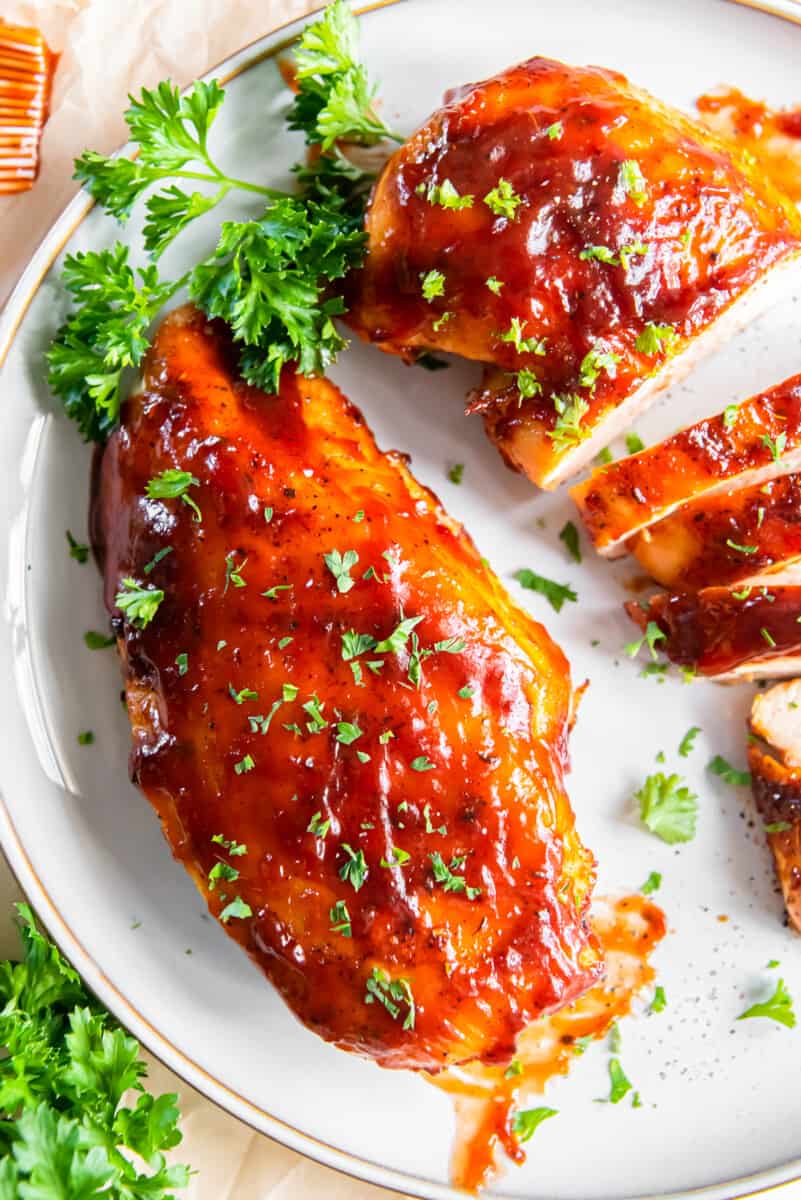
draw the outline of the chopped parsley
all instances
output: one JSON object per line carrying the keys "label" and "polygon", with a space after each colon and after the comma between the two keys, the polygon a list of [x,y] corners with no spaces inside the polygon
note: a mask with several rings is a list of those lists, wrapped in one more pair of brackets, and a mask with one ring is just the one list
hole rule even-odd
{"label": "chopped parsley", "polygon": [[523,1066],[521,1060],[517,1058],[513,1058],[504,1072],[504,1079],[508,1080],[521,1075],[523,1070]]}
{"label": "chopped parsley", "polygon": [[546,352],[546,344],[544,340],[533,337],[523,337],[523,321],[517,317],[513,317],[510,323],[510,328],[506,331],[495,335],[501,342],[513,344],[515,349],[518,353],[530,353],[540,356],[544,356]]}
{"label": "chopped parsley", "polygon": [[454,185],[449,179],[445,179],[441,184],[429,183],[428,185],[421,183],[416,189],[418,194],[425,195],[428,204],[454,210],[459,210],[473,207],[474,195],[460,195]]}
{"label": "chopped parsley", "polygon": [[274,513],[274,509],[270,506],[266,506],[263,511],[263,516],[265,523],[269,524],[272,520]]}
{"label": "chopped parsley", "polygon": [[769,834],[776,833],[786,832],[792,829],[794,827],[791,823],[784,821],[777,821],[779,822],[768,823],[763,826],[764,832]]}
{"label": "chopped parsley", "polygon": [[458,690],[457,695],[462,699],[470,699],[475,693],[475,689],[468,685],[466,685]]}
{"label": "chopped parsley", "polygon": [[306,724],[307,729],[309,733],[317,733],[327,728],[328,722],[322,714],[322,709],[323,705],[317,696],[313,695],[309,700],[303,703],[301,707],[306,712],[310,719]]}
{"label": "chopped parsley", "polygon": [[597,463],[602,466],[610,464],[613,460],[613,456],[609,447],[605,447],[597,454],[596,459]]}
{"label": "chopped parsley", "polygon": [[234,770],[237,775],[248,773],[255,768],[255,762],[250,754],[246,754],[242,759],[234,764]]}
{"label": "chopped parsley", "polygon": [[430,761],[427,756],[422,755],[414,758],[410,763],[411,769],[417,772],[425,772],[435,769],[435,764]]}
{"label": "chopped parsley", "polygon": [[779,979],[774,992],[767,1000],[752,1005],[739,1016],[737,1020],[759,1017],[771,1019],[789,1028],[796,1027],[796,1018],[793,1008],[793,1002],[783,979]]}
{"label": "chopped parsley", "polygon": [[443,886],[445,892],[464,893],[470,902],[481,895],[482,888],[468,886],[463,875],[456,874],[455,870],[463,868],[464,860],[454,857],[451,862],[450,867],[445,863],[440,853],[436,851],[429,854],[434,880]]}
{"label": "chopped parsley", "polygon": [[264,598],[275,599],[278,597],[278,593],[284,591],[292,590],[293,586],[292,584],[278,584],[260,593]]}
{"label": "chopped parsley", "polygon": [[620,361],[620,356],[605,349],[603,343],[599,342],[587,352],[580,365],[579,386],[593,390],[601,371],[605,371],[612,379],[616,374],[616,364]]}
{"label": "chopped parsley", "polygon": [[164,598],[164,592],[160,589],[145,587],[132,578],[127,577],[122,580],[122,589],[116,594],[115,601],[117,607],[121,609],[130,623],[138,628],[145,628],[155,616],[158,609]]}
{"label": "chopped parsley", "polygon": [[622,1067],[618,1058],[614,1057],[610,1059],[608,1066],[610,1081],[610,1089],[609,1102],[613,1104],[617,1104],[626,1096],[633,1086],[627,1077]]}
{"label": "chopped parsley", "polygon": [[534,397],[542,392],[542,386],[533,371],[527,368],[523,368],[516,373],[516,385],[519,393],[520,401]]}
{"label": "chopped parsley", "polygon": [[777,436],[775,440],[767,434],[763,435],[760,440],[763,445],[769,450],[773,463],[778,462],[786,447],[787,437],[787,433],[783,432]]}
{"label": "chopped parsley", "polygon": [[656,893],[661,886],[662,880],[662,876],[660,872],[652,871],[640,889],[641,895],[650,895]]}
{"label": "chopped parsley", "polygon": [[197,504],[192,497],[188,495],[189,488],[193,486],[199,486],[199,480],[189,472],[168,468],[159,475],[152,478],[146,484],[146,496],[151,499],[168,499],[179,498],[193,510],[193,519],[199,523],[202,519],[202,514]]}
{"label": "chopped parsley", "polygon": [[335,740],[344,745],[350,745],[362,736],[363,732],[357,724],[354,723],[339,721],[336,728]]}
{"label": "chopped parsley", "polygon": [[373,649],[378,653],[397,653],[404,648],[413,630],[423,620],[422,616],[410,618],[403,618],[387,638],[374,644]]}
{"label": "chopped parsley", "polygon": [[663,1012],[667,1006],[667,1000],[665,991],[663,986],[659,985],[655,988],[654,995],[649,1008],[649,1011],[656,1014]]}
{"label": "chopped parsley", "polygon": [[597,261],[608,265],[612,265],[616,266],[620,265],[620,260],[613,250],[605,246],[599,245],[588,245],[581,250],[579,257],[581,261]]}
{"label": "chopped parsley", "polygon": [[683,785],[680,776],[673,774],[667,777],[662,771],[648,776],[635,796],[639,803],[641,820],[651,832],[669,844],[688,842],[695,836],[698,808],[696,795]]}
{"label": "chopped parsley", "polygon": [[647,185],[638,162],[634,160],[625,160],[620,164],[617,183],[621,189],[638,207],[645,203],[647,196]]}
{"label": "chopped parsley", "polygon": [[650,247],[649,245],[638,240],[632,243],[622,246],[619,251],[621,265],[625,271],[628,271],[631,259],[636,256],[644,256],[648,254]]}
{"label": "chopped parsley", "polygon": [[144,574],[149,575],[162,560],[173,552],[173,547],[170,545],[159,550],[147,564],[143,568]]}
{"label": "chopped parsley", "polygon": [[179,676],[184,676],[188,671],[188,652],[180,652],[175,659],[175,664],[177,667]]}
{"label": "chopped parsley", "polygon": [[239,843],[232,839],[225,839],[223,834],[214,834],[211,839],[212,843],[222,846],[231,856],[236,857],[244,856],[247,852],[247,845]]}
{"label": "chopped parsley", "polygon": [[230,919],[245,919],[252,916],[252,909],[241,897],[237,896],[234,900],[227,904],[223,910],[219,913],[219,919],[223,924],[227,924]]}
{"label": "chopped parsley", "polygon": [[88,560],[90,548],[87,544],[80,543],[75,539],[70,530],[66,530],[65,534],[68,544],[70,557],[81,564],[85,564]]}
{"label": "chopped parsley", "polygon": [[486,287],[496,295],[499,295],[504,285],[504,282],[493,276],[486,278],[485,283]]}
{"label": "chopped parsley", "polygon": [[428,272],[421,275],[421,288],[424,299],[429,302],[436,298],[444,295],[445,287],[445,277],[443,273],[437,270],[429,270]]}
{"label": "chopped parsley", "polygon": [[625,442],[628,454],[631,455],[637,454],[645,448],[642,440],[637,434],[632,432],[625,435]]}
{"label": "chopped parsley", "polygon": [[450,482],[456,485],[462,484],[464,473],[465,468],[463,463],[455,463],[448,469],[447,476]]}
{"label": "chopped parsley", "polygon": [[752,555],[757,553],[758,547],[750,545],[742,545],[735,542],[731,539],[726,539],[726,546],[740,553],[747,555]]}
{"label": "chopped parsley", "polygon": [[439,332],[447,322],[451,320],[454,314],[450,311],[446,311],[439,316],[436,320],[432,322],[432,330],[435,332]]}
{"label": "chopped parsley", "polygon": [[364,854],[360,848],[357,852],[347,843],[342,843],[339,848],[346,855],[346,859],[338,872],[340,879],[350,884],[356,892],[360,890],[369,874]]}
{"label": "chopped parsley", "polygon": [[652,322],[647,322],[644,328],[638,336],[635,342],[635,349],[639,352],[649,356],[654,356],[661,353],[670,353],[678,336],[674,327],[668,324],[659,324]]}
{"label": "chopped parsley", "polygon": [[339,900],[329,909],[329,920],[331,921],[330,932],[338,933],[347,938],[352,937],[352,931],[351,918],[345,900]]}
{"label": "chopped parsley", "polygon": [[336,549],[323,555],[324,563],[333,576],[339,593],[348,593],[355,584],[349,573],[359,560],[359,554],[354,550],[347,550],[344,555]]}
{"label": "chopped parsley", "polygon": [[556,121],[545,130],[546,136],[551,140],[558,140],[562,138],[564,130],[563,125],[561,121]]}
{"label": "chopped parsley", "polygon": [[388,853],[388,857],[381,857],[379,865],[383,868],[390,869],[396,867],[401,867],[407,863],[411,857],[410,853],[397,846],[391,846]]}
{"label": "chopped parsley", "polygon": [[225,583],[223,593],[225,596],[231,584],[236,588],[242,588],[246,586],[246,582],[241,573],[248,561],[246,556],[238,565],[234,561],[235,551],[230,551],[226,554],[225,563]]}
{"label": "chopped parsley", "polygon": [[731,403],[724,408],[723,417],[723,426],[725,431],[730,431],[735,423],[740,406],[738,403]]}
{"label": "chopped parsley", "polygon": [[628,643],[624,646],[624,651],[629,658],[636,658],[643,646],[647,644],[652,660],[656,661],[658,656],[654,646],[656,642],[662,640],[666,640],[666,636],[657,623],[653,621],[648,621],[645,632],[642,638],[635,641]]}
{"label": "chopped parsley", "polygon": [[546,578],[527,568],[523,568],[514,573],[515,580],[525,589],[533,591],[544,596],[556,613],[560,612],[565,602],[576,602],[578,598],[576,592],[567,584],[560,584]]}
{"label": "chopped parsley", "polygon": [[763,627],[759,631],[761,636],[770,648],[775,648],[776,644],[775,640],[767,628]]}
{"label": "chopped parsley", "polygon": [[311,833],[316,837],[323,839],[326,837],[330,829],[331,823],[330,819],[323,819],[321,810],[313,814],[307,827],[307,832]]}
{"label": "chopped parsley", "polygon": [[219,882],[234,882],[240,877],[240,873],[238,869],[225,862],[219,861],[214,864],[208,875],[208,885],[210,891],[215,891]]}
{"label": "chopped parsley", "polygon": [[568,520],[563,527],[558,536],[565,546],[569,556],[575,563],[581,563],[582,559],[578,529],[572,521]]}
{"label": "chopped parsley", "polygon": [[415,1026],[415,1004],[409,981],[404,978],[393,980],[389,974],[380,967],[374,967],[370,976],[366,982],[366,992],[364,1002],[367,1004],[380,1003],[395,1021],[399,1018],[404,1007],[406,1012],[402,1027],[404,1031],[413,1030]]}
{"label": "chopped parsley", "polygon": [[246,701],[258,700],[259,696],[258,692],[246,687],[237,692],[229,682],[229,694],[234,701],[240,705]]}
{"label": "chopped parsley", "polygon": [[484,196],[484,203],[494,215],[511,220],[516,220],[517,210],[523,199],[518,195],[510,182],[504,178],[500,178],[497,185]]}
{"label": "chopped parsley", "polygon": [[723,756],[717,755],[708,763],[708,770],[719,777],[726,783],[732,786],[749,786],[751,782],[750,772],[736,769]]}
{"label": "chopped parsley", "polygon": [[701,731],[700,727],[694,726],[689,728],[682,738],[678,748],[678,752],[680,756],[685,758],[689,756],[694,747],[695,739]]}
{"label": "chopped parsley", "polygon": [[79,745],[84,746],[92,745],[95,740],[95,735],[90,729],[79,733],[77,736],[77,741]]}
{"label": "chopped parsley", "polygon": [[512,1129],[519,1142],[523,1143],[529,1141],[543,1121],[558,1115],[558,1110],[543,1106],[526,1110],[519,1110],[514,1113],[512,1124]]}
{"label": "chopped parsley", "polygon": [[285,649],[295,639],[291,636],[285,636],[279,640],[278,645],[278,649],[281,650]]}
{"label": "chopped parsley", "polygon": [[553,395],[553,402],[557,417],[554,428],[548,435],[559,449],[578,444],[589,435],[589,431],[582,428],[581,421],[589,410],[589,405],[584,398],[574,393],[565,393]]}
{"label": "chopped parsley", "polygon": [[84,635],[84,643],[89,650],[99,650],[115,645],[116,638],[112,635],[106,635],[93,631],[87,631]]}

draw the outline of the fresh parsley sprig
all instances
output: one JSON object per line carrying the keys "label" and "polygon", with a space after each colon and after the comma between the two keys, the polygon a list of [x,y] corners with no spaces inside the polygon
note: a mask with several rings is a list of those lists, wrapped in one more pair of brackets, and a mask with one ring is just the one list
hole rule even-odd
{"label": "fresh parsley sprig", "polygon": [[401,142],[405,139],[390,130],[375,113],[375,88],[370,85],[365,68],[358,60],[358,26],[347,0],[336,0],[325,11],[321,19],[306,27],[295,52],[296,97],[288,118],[289,127],[303,132],[309,144],[319,144],[327,151],[338,141],[353,142],[363,145],[373,145],[385,138]]}
{"label": "fresh parsley sprig", "polygon": [[[320,149],[312,165],[296,168],[303,193],[294,195],[229,175],[213,158],[208,137],[226,95],[217,82],[197,82],[185,96],[168,80],[132,99],[126,118],[137,158],[108,158],[88,150],[76,162],[76,176],[111,216],[123,222],[147,192],[144,249],[155,261],[192,221],[213,209],[234,189],[257,195],[267,205],[250,220],[224,222],[213,253],[178,280],[162,280],[153,263],[136,271],[129,261],[127,248],[118,242],[110,250],[67,256],[63,279],[75,305],[48,352],[49,384],[87,440],[104,441],[117,423],[126,369],[139,366],[147,349],[149,327],[164,304],[184,287],[205,314],[225,320],[242,349],[240,367],[246,381],[256,386],[275,391],[283,367],[291,362],[304,374],[322,373],[345,344],[333,322],[346,306],[335,284],[363,260],[365,238],[361,225],[365,194],[373,175],[348,160],[337,143],[345,141],[369,145],[388,137],[400,141],[374,113],[374,92],[357,57],[357,22],[345,0],[337,0],[303,32],[296,53],[298,91],[288,121]],[[184,190],[176,180],[201,182],[206,190]]]}
{"label": "fresh parsley sprig", "polygon": [[[176,1094],[153,1095],[144,1088],[146,1069],[137,1040],[127,1035],[85,990],[76,972],[37,928],[30,907],[21,903],[18,908],[23,951],[21,963],[0,963],[0,1040],[8,1052],[0,1065],[1,1118],[0,1123],[0,1196],[68,1200],[101,1195],[112,1200],[171,1200],[176,1189],[187,1186],[190,1172],[186,1166],[166,1164],[165,1153],[181,1142]],[[122,1105],[123,1095],[131,1088],[138,1094],[133,1108]]]}

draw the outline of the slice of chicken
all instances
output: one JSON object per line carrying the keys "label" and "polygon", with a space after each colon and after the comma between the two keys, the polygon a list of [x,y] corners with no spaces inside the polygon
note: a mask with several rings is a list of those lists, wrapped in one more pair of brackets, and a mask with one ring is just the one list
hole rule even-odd
{"label": "slice of chicken", "polygon": [[789,923],[797,932],[801,932],[801,679],[796,678],[778,684],[755,697],[750,716],[750,733],[760,740],[749,746],[749,763],[755,800],[766,829],[767,840],[774,857],[777,875],[783,892]]}
{"label": "slice of chicken", "polygon": [[752,161],[702,126],[609,70],[534,58],[481,83],[460,89],[392,156],[376,185],[367,216],[368,252],[365,267],[355,276],[349,321],[359,334],[389,352],[412,359],[422,348],[451,351],[491,367],[470,407],[483,412],[489,435],[509,464],[546,489],[554,487],[590,461],[596,450],[625,428],[662,387],[771,301],[785,265],[795,274],[801,245],[801,219],[795,207],[766,181]]}
{"label": "slice of chicken", "polygon": [[795,565],[801,561],[801,474],[790,474],[770,481],[701,498],[678,508],[671,515],[633,536],[626,545],[645,570],[659,583],[672,590],[693,591],[710,586],[741,585]]}
{"label": "slice of chicken", "polygon": [[801,375],[797,375],[723,412],[682,429],[662,442],[599,469],[570,491],[599,554],[612,558],[625,554],[627,540],[690,501],[701,501],[732,488],[753,487],[801,469]]}
{"label": "slice of chicken", "polygon": [[719,682],[743,679],[777,678],[801,672],[801,566],[759,580],[757,584],[740,588],[708,587],[696,593],[658,593],[645,603],[629,602],[625,606],[629,615],[643,631],[653,621],[663,634],[654,646],[673,662]]}

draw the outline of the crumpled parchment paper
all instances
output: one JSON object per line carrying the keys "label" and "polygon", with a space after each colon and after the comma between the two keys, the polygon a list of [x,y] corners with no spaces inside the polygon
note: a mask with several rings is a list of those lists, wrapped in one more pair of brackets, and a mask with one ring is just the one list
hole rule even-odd
{"label": "crumpled parchment paper", "polygon": [[[54,80],[50,117],[43,136],[41,173],[32,191],[0,200],[0,309],[37,245],[78,187],[71,178],[73,159],[86,147],[109,153],[127,139],[123,116],[128,94],[169,77],[183,86],[244,45],[272,29],[321,5],[322,0],[0,0],[0,18],[41,28],[52,50],[61,55]],[[162,1065],[150,1059],[150,1091],[179,1091],[184,1139],[172,1157],[189,1163],[196,1173],[183,1196],[191,1200],[380,1200],[390,1194],[322,1167],[252,1131],[177,1079]],[[0,855],[0,955],[7,958],[18,951],[12,923],[3,918],[21,892]]]}

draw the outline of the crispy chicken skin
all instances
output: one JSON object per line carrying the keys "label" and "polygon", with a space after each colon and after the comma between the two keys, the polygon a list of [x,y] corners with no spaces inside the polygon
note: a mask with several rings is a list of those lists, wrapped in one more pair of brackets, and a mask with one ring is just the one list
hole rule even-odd
{"label": "crispy chicken skin", "polygon": [[[238,898],[252,911],[224,926],[262,968],[300,1019],[324,1038],[387,1066],[436,1070],[452,1062],[508,1059],[523,1024],[576,998],[602,974],[597,945],[585,922],[595,863],[578,838],[563,781],[573,703],[568,662],[540,625],[513,605],[463,530],[411,475],[401,455],[380,453],[359,412],[329,382],[284,374],[279,395],[268,396],[237,381],[223,334],[191,308],[166,318],[149,353],[142,394],[130,400],[102,458],[94,524],[107,595],[123,653],[133,737],[131,773],[160,816],[166,837],[216,914]],[[146,628],[135,628],[114,603],[126,576],[164,590],[164,600]],[[181,499],[148,500],[145,485],[168,467],[192,473],[201,522]],[[351,565],[331,570],[323,557],[337,550]],[[404,619],[419,622],[382,647]],[[171,548],[146,575],[146,563]]]}
{"label": "crispy chicken skin", "polygon": [[627,552],[626,540],[690,501],[705,501],[711,496],[734,487],[751,487],[794,471],[801,466],[801,375],[797,375],[774,387],[742,402],[739,406],[685,428],[660,443],[597,470],[570,491],[598,552],[612,558]]}
{"label": "crispy chicken skin", "polygon": [[626,611],[643,631],[649,622],[655,622],[665,636],[655,646],[673,662],[719,680],[772,677],[798,672],[801,652],[801,582],[768,586],[768,577],[763,577],[761,586],[746,586],[741,588],[708,587],[696,593],[660,593],[650,598],[645,607],[638,602],[627,602]]}
{"label": "crispy chicken skin", "polygon": [[669,516],[635,535],[626,546],[646,571],[659,583],[674,590],[693,591],[709,586],[739,584],[798,563],[801,558],[801,474],[790,474],[766,483],[704,497],[679,508]]}
{"label": "crispy chicken skin", "polygon": [[[684,372],[728,322],[735,328],[734,311],[778,265],[798,258],[801,220],[793,205],[763,180],[760,171],[701,125],[660,102],[613,71],[533,58],[487,81],[458,90],[389,161],[375,187],[367,218],[369,245],[366,267],[355,278],[349,321],[360,335],[407,359],[423,348],[450,351],[490,366],[471,407],[483,412],[489,435],[509,463],[549,489],[577,470],[628,424],[659,387]],[[586,408],[577,439],[555,437],[556,405],[577,397]],[[607,366],[588,372],[586,356],[594,351],[616,356]],[[516,371],[533,372],[538,382],[517,387]],[[431,271],[443,277],[424,295],[423,280]]]}
{"label": "crispy chicken skin", "polygon": [[790,924],[797,932],[801,932],[801,678],[783,682],[756,696],[751,709],[750,732],[757,741],[751,741],[748,753],[755,801],[765,824],[768,842],[773,854]]}

